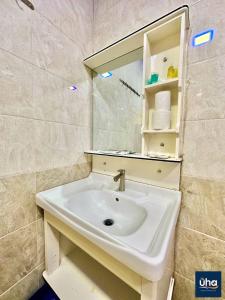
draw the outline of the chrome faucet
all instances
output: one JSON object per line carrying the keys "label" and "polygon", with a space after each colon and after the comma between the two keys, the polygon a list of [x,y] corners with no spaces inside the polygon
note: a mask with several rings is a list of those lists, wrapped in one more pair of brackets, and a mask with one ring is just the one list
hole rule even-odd
{"label": "chrome faucet", "polygon": [[113,179],[116,183],[120,178],[119,188],[119,191],[125,191],[125,171],[124,169],[120,169],[118,170],[119,174],[113,177]]}

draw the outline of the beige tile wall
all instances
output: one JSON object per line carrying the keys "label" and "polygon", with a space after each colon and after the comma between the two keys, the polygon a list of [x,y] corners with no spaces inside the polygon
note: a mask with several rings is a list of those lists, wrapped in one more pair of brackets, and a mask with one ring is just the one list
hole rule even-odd
{"label": "beige tile wall", "polygon": [[[43,284],[41,277],[44,267],[44,239],[42,213],[35,204],[35,194],[42,190],[85,177],[90,173],[90,166],[83,154],[84,149],[90,148],[91,130],[91,101],[92,83],[90,73],[83,67],[82,60],[92,52],[92,37],[93,5],[92,0],[79,1],[43,0],[33,0],[36,11],[32,11],[19,1],[19,7],[15,0],[0,0],[0,7],[1,26],[0,31],[0,154],[0,300],[27,300],[35,290]],[[72,84],[76,84],[78,88],[76,93],[71,92],[68,87]]]}
{"label": "beige tile wall", "polygon": [[[94,0],[94,32],[92,32],[93,10],[92,0],[79,1],[43,0],[33,0],[36,10],[32,12],[20,2],[21,10],[14,0],[0,0],[1,25],[0,30],[0,59],[1,63],[0,78],[0,200],[1,207],[0,218],[0,299],[26,300],[42,283],[40,274],[44,268],[43,259],[43,231],[42,214],[35,206],[34,194],[38,191],[87,176],[90,167],[83,155],[83,150],[90,147],[91,129],[91,94],[92,86],[89,72],[82,66],[82,59],[92,52],[92,40],[94,36],[94,51],[98,50],[152,21],[171,10],[183,4],[190,4],[190,17],[192,34],[210,27],[216,28],[215,42],[208,46],[195,49],[189,48],[189,65],[188,76],[190,81],[186,108],[182,186],[184,194],[178,232],[177,231],[175,286],[174,300],[194,299],[194,287],[193,276],[195,269],[210,270],[222,270],[225,278],[225,262],[224,193],[225,186],[224,175],[224,121],[224,67],[223,60],[225,53],[224,32],[224,22],[225,6],[223,0],[165,0],[161,1],[131,0]],[[77,93],[72,93],[67,89],[74,82],[78,87]]]}
{"label": "beige tile wall", "polygon": [[[196,270],[221,270],[225,278],[225,176],[225,122],[224,105],[225,101],[224,90],[224,81],[225,29],[225,5],[224,0],[165,0],[161,1],[155,0],[119,0],[94,0],[94,50],[96,51],[112,43],[183,4],[190,5],[191,34],[195,34],[204,29],[215,28],[215,41],[206,47],[193,48],[189,46],[188,57],[188,75],[189,83],[186,102],[184,145],[184,158],[182,174],[182,183],[183,199],[177,234],[176,251],[175,285],[174,300],[189,300],[194,299],[194,274]],[[223,286],[223,297],[225,300],[225,291]]]}
{"label": "beige tile wall", "polygon": [[42,212],[35,204],[35,194],[43,190],[51,188],[58,185],[74,181],[88,176],[90,169],[90,163],[83,163],[65,167],[52,169],[38,172],[5,177],[0,177],[0,202],[1,206],[0,221],[0,299],[9,300],[15,299],[20,300],[25,300],[41,285],[41,275],[44,268],[44,233]]}

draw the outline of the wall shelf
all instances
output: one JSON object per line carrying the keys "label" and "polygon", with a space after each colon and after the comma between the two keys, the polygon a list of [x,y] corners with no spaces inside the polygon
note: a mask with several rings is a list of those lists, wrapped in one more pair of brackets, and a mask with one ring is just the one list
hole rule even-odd
{"label": "wall shelf", "polygon": [[168,79],[164,81],[160,82],[158,82],[154,84],[145,85],[144,89],[145,89],[146,93],[147,92],[157,93],[159,91],[163,91],[161,90],[176,88],[178,85],[178,78],[173,78],[175,79]]}
{"label": "wall shelf", "polygon": [[[187,35],[186,18],[187,18],[184,12],[160,25],[153,28],[144,34],[143,69],[143,98],[142,137],[142,156],[158,154],[160,156],[169,155],[171,159],[178,159],[181,157],[182,149],[181,137],[183,133],[182,120],[184,102],[185,84],[184,72],[185,66]],[[156,130],[152,127],[152,117],[155,110],[155,94],[160,91],[164,91],[167,90],[171,92],[171,105],[170,109],[171,113],[170,129]],[[173,66],[178,69],[178,78],[167,79],[167,71],[169,66]],[[150,78],[152,73],[158,73],[160,81],[154,84],[146,85],[147,80]]]}
{"label": "wall shelf", "polygon": [[171,157],[167,157],[162,155],[161,157],[156,155],[154,156],[149,156],[140,154],[142,153],[128,154],[110,153],[110,151],[91,150],[83,152],[86,154],[93,155],[107,156],[118,157],[130,158],[135,159],[149,160],[160,161],[172,162],[176,162],[178,163],[182,162],[182,158],[181,157],[177,158]]}
{"label": "wall shelf", "polygon": [[179,131],[175,129],[171,129],[157,130],[152,129],[150,130],[143,130],[142,133],[145,134],[151,134],[166,133],[174,133],[178,134],[179,132]]}

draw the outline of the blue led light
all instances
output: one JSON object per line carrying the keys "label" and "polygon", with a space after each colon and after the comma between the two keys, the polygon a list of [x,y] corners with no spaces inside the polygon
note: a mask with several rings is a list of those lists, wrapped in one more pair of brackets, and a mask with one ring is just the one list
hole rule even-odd
{"label": "blue led light", "polygon": [[69,88],[70,90],[75,91],[77,90],[77,87],[75,85],[71,85]]}
{"label": "blue led light", "polygon": [[107,72],[100,74],[100,77],[103,78],[107,78],[112,76],[112,73],[110,72]]}
{"label": "blue led light", "polygon": [[210,29],[208,30],[197,34],[192,37],[192,46],[195,47],[201,46],[206,44],[212,41],[214,37],[214,30],[212,29]]}

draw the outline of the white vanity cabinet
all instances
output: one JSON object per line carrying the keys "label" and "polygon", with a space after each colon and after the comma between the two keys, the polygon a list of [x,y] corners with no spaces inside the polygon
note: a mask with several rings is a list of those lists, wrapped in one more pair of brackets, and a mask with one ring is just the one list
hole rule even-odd
{"label": "white vanity cabinet", "polygon": [[[174,252],[174,241],[175,229],[181,202],[181,192],[127,180],[125,181],[126,189],[121,193],[112,183],[114,177],[97,173],[92,173],[86,178],[76,181],[41,192],[36,195],[36,202],[44,211],[45,241],[45,256],[46,270],[43,275],[46,280],[62,300],[84,299],[91,300],[131,300],[135,299],[158,300],[167,300],[172,291]],[[109,217],[112,221],[112,226],[106,226],[105,222]]]}
{"label": "white vanity cabinet", "polygon": [[[171,248],[168,254],[168,261],[166,271],[162,279],[156,282],[152,282],[142,277],[130,269],[82,236],[57,218],[45,211],[44,223],[45,221],[45,257],[46,269],[43,275],[45,279],[57,294],[61,300],[74,300],[78,299],[87,300],[171,300],[174,279],[172,279],[174,258],[173,239],[171,242]],[[61,244],[62,237],[65,237],[74,244],[74,248],[70,247],[68,253],[65,253],[63,242]],[[106,271],[107,268],[110,272]]]}

